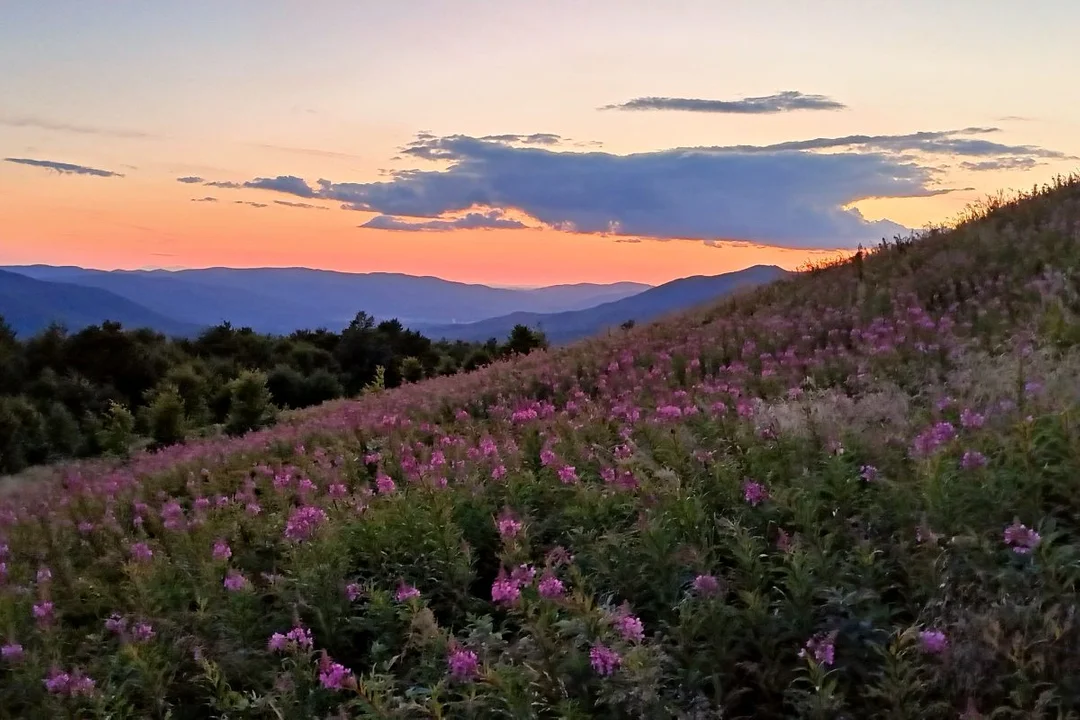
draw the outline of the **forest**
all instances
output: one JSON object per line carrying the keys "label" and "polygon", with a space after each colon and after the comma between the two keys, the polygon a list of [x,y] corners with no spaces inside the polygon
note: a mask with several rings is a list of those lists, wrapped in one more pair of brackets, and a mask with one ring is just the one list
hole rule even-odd
{"label": "forest", "polygon": [[356,396],[366,389],[386,388],[475,369],[515,354],[525,354],[548,344],[542,334],[519,325],[503,343],[493,338],[484,343],[434,341],[392,319],[380,321],[361,311],[343,331],[299,330],[287,336],[267,335],[226,323],[207,329],[195,338],[171,338],[149,329],[128,329],[110,321],[71,333],[57,324],[32,337],[19,338],[0,317],[0,475],[15,473],[29,466],[66,459],[112,454],[123,456],[140,447],[163,447],[193,437],[223,432],[237,434],[272,424],[279,410],[306,408],[336,398]]}

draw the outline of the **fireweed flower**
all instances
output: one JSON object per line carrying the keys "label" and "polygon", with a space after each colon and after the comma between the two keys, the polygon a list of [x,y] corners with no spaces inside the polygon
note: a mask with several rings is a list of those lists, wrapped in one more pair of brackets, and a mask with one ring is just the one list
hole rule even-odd
{"label": "fireweed flower", "polygon": [[32,605],[32,614],[38,624],[44,626],[50,624],[54,618],[54,604],[50,601],[45,601]]}
{"label": "fireweed flower", "polygon": [[231,592],[237,592],[248,588],[249,582],[243,574],[235,570],[230,570],[227,574],[223,582],[225,589]]}
{"label": "fireweed flower", "polygon": [[420,598],[420,591],[416,588],[406,583],[402,582],[396,591],[395,595],[397,602],[405,602],[414,598]]}
{"label": "fireweed flower", "polygon": [[1018,554],[1029,554],[1033,549],[1039,545],[1041,541],[1041,537],[1039,533],[1014,520],[1012,525],[1006,528],[1003,533],[1003,539],[1006,545],[1011,546],[1014,552]]}
{"label": "fireweed flower", "polygon": [[51,694],[73,696],[88,696],[93,693],[95,685],[93,680],[78,673],[70,674],[53,668],[43,681],[46,690]]}
{"label": "fireweed flower", "polygon": [[108,631],[118,635],[123,634],[126,630],[128,621],[118,614],[114,613],[111,617],[105,620],[105,627]]}
{"label": "fireweed flower", "polygon": [[552,575],[546,575],[539,581],[538,588],[539,593],[543,598],[553,599],[561,597],[565,593],[564,585],[561,580]]}
{"label": "fireweed flower", "polygon": [[396,484],[388,475],[380,474],[376,479],[376,484],[379,494],[389,494],[394,492],[396,488]]}
{"label": "fireweed flower", "polygon": [[340,664],[335,662],[324,652],[323,656],[320,661],[319,670],[319,680],[322,687],[332,690],[339,690],[352,686],[355,681],[351,671],[347,668]]}
{"label": "fireweed flower", "polygon": [[744,482],[743,491],[745,501],[752,506],[757,506],[768,498],[768,492],[764,485],[753,481]]}
{"label": "fireweed flower", "polygon": [[520,596],[520,589],[517,583],[512,579],[502,574],[492,585],[492,601],[497,603],[512,604],[518,600]]}
{"label": "fireweed flower", "polygon": [[590,650],[589,656],[591,665],[595,672],[602,676],[611,676],[621,664],[622,659],[617,652],[612,649],[600,644],[596,644]]}
{"label": "fireweed flower", "polygon": [[21,644],[17,643],[9,643],[0,646],[0,660],[11,662],[15,662],[23,658],[24,654],[24,650]]}
{"label": "fireweed flower", "polygon": [[710,596],[716,594],[719,589],[719,581],[715,576],[708,574],[701,574],[696,576],[693,582],[693,588],[696,593],[703,596]]}
{"label": "fireweed flower", "polygon": [[622,612],[614,618],[613,623],[614,627],[625,640],[632,642],[641,642],[644,638],[644,627],[642,621],[635,616]]}
{"label": "fireweed flower", "polygon": [[52,575],[51,570],[47,567],[42,567],[37,570],[36,579],[38,583],[46,583],[52,580]]}
{"label": "fireweed flower", "polygon": [[928,654],[940,654],[946,651],[949,645],[948,640],[945,634],[938,630],[927,630],[919,633],[919,638],[921,649]]}
{"label": "fireweed flower", "polygon": [[449,652],[447,659],[450,677],[456,680],[464,680],[472,678],[477,674],[478,668],[478,658],[475,652],[466,649],[456,648]]}
{"label": "fireweed flower", "polygon": [[560,481],[565,484],[574,484],[579,480],[575,466],[565,465],[558,469],[558,476]]}
{"label": "fireweed flower", "polygon": [[293,509],[289,516],[284,533],[287,539],[298,542],[310,538],[319,526],[327,520],[327,515],[320,507],[306,505]]}
{"label": "fireweed flower", "polygon": [[150,561],[153,556],[153,552],[147,544],[143,542],[132,543],[129,549],[130,554],[133,560],[138,563],[145,563]]}
{"label": "fireweed flower", "polygon": [[505,539],[517,536],[523,528],[523,524],[508,511],[507,511],[497,520],[496,524],[501,537]]}
{"label": "fireweed flower", "polygon": [[860,469],[860,475],[861,479],[867,482],[874,482],[878,477],[878,469],[872,465],[863,465]]}
{"label": "fireweed flower", "polygon": [[971,470],[983,467],[987,464],[987,458],[981,453],[977,451],[969,450],[964,453],[960,463],[962,469],[967,470]]}
{"label": "fireweed flower", "polygon": [[362,594],[362,589],[360,585],[356,583],[351,583],[346,586],[345,591],[346,598],[351,602],[355,602]]}
{"label": "fireweed flower", "polygon": [[232,552],[230,547],[226,541],[222,539],[218,539],[215,543],[213,547],[212,555],[215,560],[226,560],[232,557]]}
{"label": "fireweed flower", "polygon": [[835,646],[835,633],[819,633],[806,642],[804,649],[800,650],[799,657],[809,657],[818,663],[827,666],[834,664]]}
{"label": "fireweed flower", "polygon": [[144,622],[136,623],[132,629],[132,638],[137,642],[144,642],[153,638],[156,634],[151,624]]}
{"label": "fireweed flower", "polygon": [[301,626],[294,626],[287,634],[275,633],[270,637],[268,644],[268,649],[272,651],[279,652],[302,650],[310,650],[313,646],[313,639],[309,630]]}

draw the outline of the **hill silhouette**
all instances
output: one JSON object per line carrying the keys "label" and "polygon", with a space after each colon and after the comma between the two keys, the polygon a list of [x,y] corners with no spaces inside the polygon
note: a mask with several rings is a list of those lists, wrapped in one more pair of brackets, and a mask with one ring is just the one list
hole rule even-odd
{"label": "hill silhouette", "polygon": [[550,342],[561,343],[580,339],[631,321],[636,323],[651,321],[667,314],[720,298],[731,292],[769,282],[787,276],[788,272],[776,266],[756,265],[739,271],[713,276],[695,276],[678,279],[627,297],[600,304],[594,307],[557,313],[540,313],[518,312],[467,324],[433,326],[417,325],[417,329],[432,337],[480,342],[492,337],[503,338],[518,324],[542,331]]}

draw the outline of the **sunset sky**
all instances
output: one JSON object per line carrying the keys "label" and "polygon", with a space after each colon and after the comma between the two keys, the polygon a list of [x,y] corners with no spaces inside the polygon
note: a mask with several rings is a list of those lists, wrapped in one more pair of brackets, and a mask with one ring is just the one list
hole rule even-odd
{"label": "sunset sky", "polygon": [[1055,0],[846,0],[724,2],[720,0],[375,1],[187,0],[180,2],[39,0],[0,6],[0,264],[71,264],[103,268],[242,266],[302,266],[357,271],[393,271],[507,285],[629,280],[656,283],[687,275],[720,273],[763,262],[794,268],[807,259],[953,218],[967,204],[997,190],[1025,188],[1080,168],[1080,107],[1075,92],[1080,4]]}

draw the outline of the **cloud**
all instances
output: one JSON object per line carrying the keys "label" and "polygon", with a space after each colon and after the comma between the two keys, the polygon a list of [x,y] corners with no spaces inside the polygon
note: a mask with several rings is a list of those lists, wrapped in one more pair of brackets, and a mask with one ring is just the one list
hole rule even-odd
{"label": "cloud", "polygon": [[928,131],[897,135],[852,135],[832,138],[824,137],[798,141],[790,141],[761,146],[740,145],[709,148],[714,150],[744,153],[773,153],[783,151],[812,151],[828,149],[862,149],[890,153],[900,153],[915,152],[956,156],[980,156],[1019,155],[1049,159],[1075,159],[1061,152],[1028,145],[1007,145],[970,136],[998,133],[1001,129],[994,127],[970,127],[965,129],[942,131]]}
{"label": "cloud", "polygon": [[[999,131],[995,128],[967,128],[900,135],[857,135],[786,142],[771,145],[680,148],[623,155],[598,151],[572,151],[459,135],[443,137],[422,134],[404,151],[413,157],[439,160],[445,168],[396,170],[388,179],[371,182],[308,181],[289,175],[251,180],[243,186],[342,203],[342,208],[379,214],[367,227],[403,230],[450,230],[467,221],[453,216],[481,207],[505,212],[515,209],[554,229],[627,237],[737,240],[799,248],[841,248],[908,232],[906,227],[886,219],[868,220],[852,204],[868,198],[918,198],[958,191],[937,184],[941,162],[929,162],[926,157],[1006,162],[1010,158],[1063,158],[1063,153],[1027,145],[1005,145],[981,137]],[[490,223],[508,218],[482,215],[471,222]]]}
{"label": "cloud", "polygon": [[314,193],[304,180],[295,176],[278,176],[274,178],[259,178],[243,183],[243,187],[247,188],[272,190],[302,197],[311,198],[315,197]]}
{"label": "cloud", "polygon": [[460,218],[448,219],[438,219],[420,222],[412,222],[390,215],[379,215],[359,227],[366,228],[400,231],[448,231],[458,229],[524,229],[528,226],[516,220],[504,217],[503,213],[498,210],[493,210],[486,213],[471,212]]}
{"label": "cloud", "polygon": [[211,196],[207,196],[202,198],[192,198],[191,201],[194,202],[218,202],[217,198]]}
{"label": "cloud", "polygon": [[70,163],[23,158],[9,158],[3,159],[8,162],[43,168],[55,171],[60,174],[71,174],[101,177],[124,177],[123,174]]}
{"label": "cloud", "polygon": [[256,147],[290,153],[307,155],[317,157],[322,157],[340,159],[359,160],[364,158],[358,155],[341,152],[307,148],[303,148],[270,144],[254,143],[250,144]]}
{"label": "cloud", "polygon": [[238,200],[233,202],[236,204],[240,204],[249,206],[257,208],[263,208],[268,207],[268,204],[264,203],[253,202],[249,201]]}
{"label": "cloud", "polygon": [[275,200],[274,203],[285,206],[302,209],[327,210],[331,209],[327,207],[301,202],[295,202],[279,200]]}
{"label": "cloud", "polygon": [[192,184],[203,183],[204,179],[200,177],[196,176],[186,176],[184,177],[177,178],[177,181],[181,183]]}
{"label": "cloud", "polygon": [[746,98],[737,100],[716,100],[692,98],[660,97],[639,97],[623,103],[604,106],[599,109],[633,111],[661,110],[725,114],[772,114],[796,111],[831,111],[847,109],[847,105],[826,96],[814,94],[805,94],[798,91],[783,91],[772,95]]}
{"label": "cloud", "polygon": [[142,139],[156,137],[150,134],[133,130],[105,128],[51,121],[46,119],[30,116],[2,116],[0,120],[0,125],[15,127],[31,128],[78,134],[134,139]]}
{"label": "cloud", "polygon": [[961,168],[971,171],[1022,170],[1030,169],[1040,164],[1034,157],[1003,157],[1002,158],[973,162],[967,161],[960,164]]}
{"label": "cloud", "polygon": [[562,137],[556,134],[546,133],[535,133],[529,135],[511,134],[491,135],[480,137],[481,140],[505,143],[515,143],[541,145],[555,145],[562,141]]}

